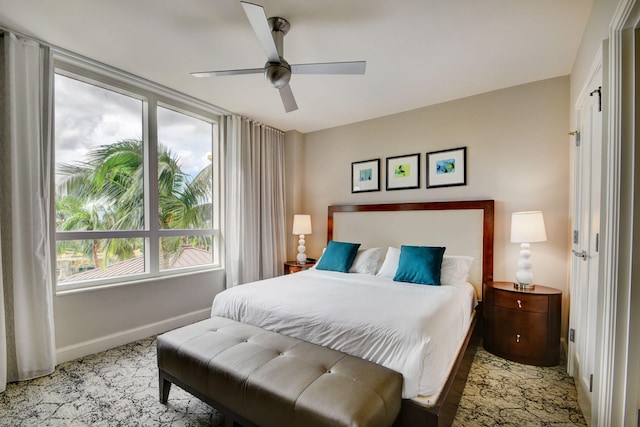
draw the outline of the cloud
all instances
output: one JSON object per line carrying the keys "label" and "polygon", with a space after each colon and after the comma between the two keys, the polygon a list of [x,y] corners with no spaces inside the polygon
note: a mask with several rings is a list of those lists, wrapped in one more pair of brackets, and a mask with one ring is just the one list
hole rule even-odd
{"label": "cloud", "polygon": [[[56,164],[79,162],[88,151],[101,145],[106,145],[125,139],[141,139],[143,134],[143,101],[139,99],[58,74],[55,75],[55,145]],[[180,157],[182,167],[185,172],[194,176],[208,164],[207,154],[213,151],[211,145],[212,137],[216,138],[217,128],[210,122],[165,108],[159,107],[157,111],[159,141]]]}
{"label": "cloud", "polygon": [[137,99],[82,82],[56,73],[55,80],[55,152],[57,164],[79,162],[88,151],[101,145],[105,145],[129,138],[140,138],[142,134],[142,101]]}
{"label": "cloud", "polygon": [[210,163],[206,155],[212,151],[212,136],[214,128],[212,124],[208,122],[167,108],[159,107],[157,112],[158,124],[158,136],[160,144],[167,146],[171,151],[179,156],[181,166],[184,172],[194,176],[206,166]]}

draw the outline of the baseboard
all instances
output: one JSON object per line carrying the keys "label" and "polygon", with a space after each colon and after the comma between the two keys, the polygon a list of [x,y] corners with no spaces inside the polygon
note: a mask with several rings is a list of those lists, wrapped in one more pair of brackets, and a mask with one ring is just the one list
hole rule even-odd
{"label": "baseboard", "polygon": [[205,309],[185,314],[150,324],[101,337],[87,341],[63,347],[56,350],[57,364],[62,363],[80,358],[88,355],[97,353],[144,338],[162,333],[172,329],[196,322],[210,317],[210,308]]}

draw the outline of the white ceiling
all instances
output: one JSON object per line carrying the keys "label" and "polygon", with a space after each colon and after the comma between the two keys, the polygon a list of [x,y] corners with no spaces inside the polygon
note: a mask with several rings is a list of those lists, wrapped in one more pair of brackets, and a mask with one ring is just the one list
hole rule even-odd
{"label": "white ceiling", "polygon": [[280,16],[290,21],[291,29],[284,39],[284,57],[291,63],[367,60],[366,74],[358,76],[294,75],[290,83],[299,107],[297,111],[285,114],[277,89],[272,88],[260,74],[225,77],[195,78],[188,73],[196,71],[263,67],[266,59],[238,0],[0,0],[0,26],[28,35],[183,92],[235,113],[241,114],[285,131],[295,129],[304,133],[387,115],[520,84],[570,74],[593,0],[254,0],[265,7],[268,16]]}

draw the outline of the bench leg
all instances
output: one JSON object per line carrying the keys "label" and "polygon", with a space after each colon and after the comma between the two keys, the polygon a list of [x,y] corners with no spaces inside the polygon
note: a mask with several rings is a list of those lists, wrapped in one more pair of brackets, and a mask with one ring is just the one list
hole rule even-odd
{"label": "bench leg", "polygon": [[231,413],[225,412],[219,412],[223,413],[223,414],[225,422],[225,427],[243,427],[242,424],[238,423],[234,418]]}
{"label": "bench leg", "polygon": [[166,379],[164,377],[162,373],[163,372],[160,372],[159,377],[159,392],[160,402],[163,404],[167,404],[169,394],[172,383]]}
{"label": "bench leg", "polygon": [[223,406],[214,401],[204,394],[184,384],[178,379],[173,377],[161,369],[159,369],[159,397],[162,404],[167,404],[171,386],[174,384],[216,409],[224,416],[225,427],[258,427],[258,426],[245,420]]}

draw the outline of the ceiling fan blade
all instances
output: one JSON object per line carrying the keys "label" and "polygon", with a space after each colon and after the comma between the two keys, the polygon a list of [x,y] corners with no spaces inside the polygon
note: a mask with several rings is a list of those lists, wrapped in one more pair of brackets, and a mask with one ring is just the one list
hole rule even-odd
{"label": "ceiling fan blade", "polygon": [[211,71],[195,72],[190,73],[192,76],[197,77],[226,76],[233,75],[256,74],[264,73],[264,68],[255,68],[251,69],[226,70],[215,71]]}
{"label": "ceiling fan blade", "polygon": [[290,85],[287,84],[283,87],[279,89],[279,91],[285,110],[287,113],[298,109],[298,107],[292,91]]}
{"label": "ceiling fan blade", "polygon": [[321,63],[299,64],[294,64],[290,65],[292,73],[299,74],[364,74],[366,67],[366,61],[352,61],[350,62],[337,62]]}
{"label": "ceiling fan blade", "polygon": [[269,62],[280,63],[280,57],[274,40],[272,34],[264,8],[262,6],[247,2],[241,1],[242,6],[263,50],[267,57]]}

